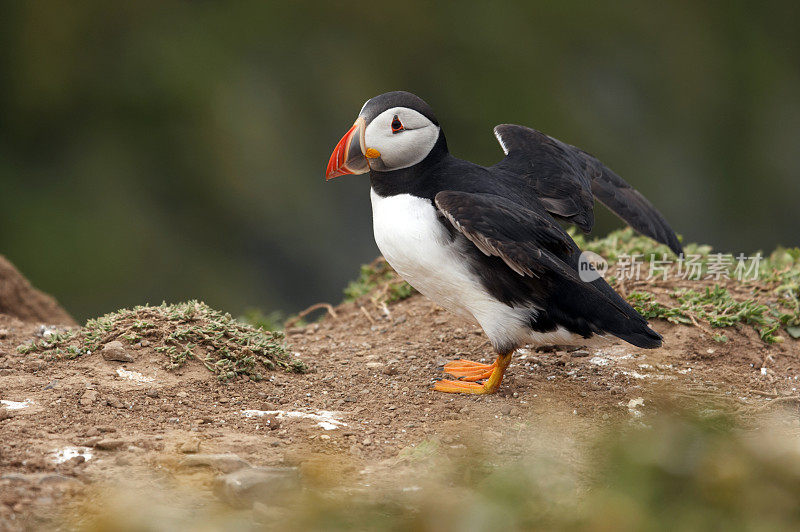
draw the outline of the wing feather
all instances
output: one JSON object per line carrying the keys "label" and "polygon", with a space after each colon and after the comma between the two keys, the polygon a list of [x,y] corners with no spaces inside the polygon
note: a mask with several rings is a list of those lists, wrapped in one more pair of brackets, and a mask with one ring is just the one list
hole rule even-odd
{"label": "wing feather", "polygon": [[563,258],[579,251],[567,233],[548,215],[519,205],[503,197],[491,194],[480,194],[450,191],[442,191],[435,196],[435,203],[438,209],[453,226],[464,235],[484,254],[501,258],[507,266],[521,276],[537,277],[549,271],[574,280],[579,279],[576,271]]}
{"label": "wing feather", "polygon": [[504,124],[495,127],[494,133],[507,156],[494,167],[510,172],[523,178],[533,185],[542,203],[551,214],[579,226],[585,232],[589,232],[594,224],[594,199],[596,198],[629,225],[642,234],[667,245],[678,255],[682,252],[682,247],[675,233],[657,209],[640,193],[590,154],[530,128],[511,124]]}

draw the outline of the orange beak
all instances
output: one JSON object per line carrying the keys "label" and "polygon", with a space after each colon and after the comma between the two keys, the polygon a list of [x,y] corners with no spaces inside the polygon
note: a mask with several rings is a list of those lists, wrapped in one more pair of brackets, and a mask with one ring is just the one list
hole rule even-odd
{"label": "orange beak", "polygon": [[365,153],[364,139],[365,133],[365,118],[359,117],[350,129],[339,142],[335,148],[329,160],[326,172],[326,181],[336,177],[349,174],[362,174],[368,172],[370,168]]}

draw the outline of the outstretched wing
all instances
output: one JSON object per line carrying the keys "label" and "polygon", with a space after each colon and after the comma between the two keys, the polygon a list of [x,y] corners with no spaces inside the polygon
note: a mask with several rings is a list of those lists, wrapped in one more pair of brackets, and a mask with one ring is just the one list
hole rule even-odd
{"label": "outstretched wing", "polygon": [[590,154],[530,128],[511,124],[495,126],[494,133],[507,156],[494,167],[524,177],[533,186],[546,209],[552,214],[578,226],[585,232],[590,231],[594,223],[593,206],[596,198],[632,227],[642,234],[667,245],[678,255],[683,251],[676,235],[664,218],[644,196]]}

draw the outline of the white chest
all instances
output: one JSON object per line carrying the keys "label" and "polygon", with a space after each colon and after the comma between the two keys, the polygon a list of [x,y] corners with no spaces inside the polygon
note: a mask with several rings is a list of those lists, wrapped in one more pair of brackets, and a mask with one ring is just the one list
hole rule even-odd
{"label": "white chest", "polygon": [[436,210],[430,201],[407,194],[383,197],[371,191],[374,236],[377,244],[386,260],[402,277],[419,291],[442,306],[461,315],[472,316],[471,306],[478,299],[484,299],[486,295],[477,279],[464,262],[464,255],[458,252],[457,246],[462,245],[452,241],[448,232],[438,220]]}

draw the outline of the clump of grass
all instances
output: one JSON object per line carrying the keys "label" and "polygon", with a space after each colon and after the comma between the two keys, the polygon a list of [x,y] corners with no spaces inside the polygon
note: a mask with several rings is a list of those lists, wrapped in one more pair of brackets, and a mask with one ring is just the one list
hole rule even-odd
{"label": "clump of grass", "polygon": [[[736,300],[726,288],[717,285],[698,291],[683,288],[677,289],[670,293],[670,298],[676,303],[672,305],[659,303],[653,294],[639,291],[630,293],[628,297],[635,309],[647,319],[659,318],[678,324],[696,325],[700,322],[704,322],[715,328],[732,327],[740,324],[753,326],[763,340],[768,343],[780,342],[781,337],[775,333],[782,325],[781,319],[766,305],[759,303],[754,299]],[[729,339],[723,334],[716,334],[714,340],[723,343]]]}
{"label": "clump of grass", "polygon": [[239,319],[241,322],[266,331],[278,331],[283,330],[286,319],[285,315],[279,311],[274,311],[267,314],[260,309],[256,308],[248,308]]}
{"label": "clump of grass", "polygon": [[197,360],[224,382],[240,376],[247,376],[254,380],[262,380],[264,371],[280,368],[292,372],[305,372],[303,363],[291,358],[285,346],[282,332],[269,331],[239,322],[230,315],[213,309],[200,301],[155,306],[138,306],[132,309],[124,309],[88,321],[81,331],[59,336],[54,335],[42,342],[20,346],[19,352],[43,352],[56,357],[71,359],[97,351],[109,342],[116,340],[137,344],[146,340],[153,349],[165,355],[164,368],[177,369],[193,358]]}
{"label": "clump of grass", "polygon": [[[712,260],[720,260],[709,245],[684,244],[684,258],[692,257],[698,267],[696,274],[698,289],[677,288],[668,294],[668,301],[649,289],[649,284],[637,284],[636,289],[628,295],[629,302],[648,319],[657,318],[681,324],[699,326],[708,323],[713,329],[743,325],[752,326],[766,343],[780,342],[783,338],[779,333],[782,328],[793,338],[800,338],[800,248],[779,248],[769,255],[760,254],[757,272],[753,271],[746,279],[727,278],[712,278],[709,266]],[[595,252],[610,262],[609,272],[613,272],[613,265],[624,257],[636,257],[639,262],[649,264],[651,260],[662,260],[672,257],[671,279],[676,279],[678,258],[666,247],[636,233],[630,228],[614,231],[605,237],[590,240],[570,227],[569,232],[581,249]],[[730,339],[724,334],[712,334],[714,340],[725,343]],[[623,280],[611,276],[607,278],[612,285],[619,285]],[[734,284],[738,284],[740,289],[732,291]],[[733,257],[731,266],[737,263]]]}
{"label": "clump of grass", "polygon": [[766,266],[761,277],[761,282],[765,285],[764,289],[776,297],[776,301],[778,318],[786,328],[788,334],[794,338],[800,338],[800,248],[777,248],[766,260]]}
{"label": "clump of grass", "polygon": [[21,354],[26,354],[40,352],[47,352],[57,346],[68,342],[73,339],[77,332],[76,330],[70,330],[72,329],[49,333],[49,334],[41,340],[23,344],[17,347],[17,352]]}
{"label": "clump of grass", "polygon": [[349,283],[344,292],[346,302],[354,301],[364,296],[370,295],[375,302],[391,303],[405,299],[411,296],[416,291],[409,284],[400,278],[383,258],[379,258],[369,264],[362,265],[357,279]]}
{"label": "clump of grass", "polygon": [[[675,256],[669,248],[637,233],[629,227],[613,231],[604,237],[590,238],[571,225],[567,231],[578,246],[583,250],[597,253],[609,262],[616,262],[620,256],[626,255],[630,256],[639,255],[646,261],[650,261],[650,257]],[[707,258],[712,250],[711,246],[691,243],[683,243],[685,255],[696,254]]]}

